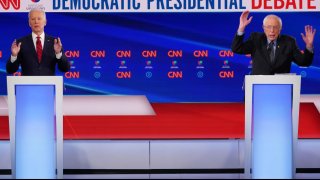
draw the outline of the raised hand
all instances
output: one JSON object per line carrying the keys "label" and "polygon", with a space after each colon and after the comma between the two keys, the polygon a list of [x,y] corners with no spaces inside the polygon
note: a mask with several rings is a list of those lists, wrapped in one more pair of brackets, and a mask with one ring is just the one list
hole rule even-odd
{"label": "raised hand", "polygon": [[306,44],[306,46],[308,49],[312,49],[313,47],[313,43],[316,31],[316,29],[313,29],[313,27],[309,25],[306,25],[305,28],[305,34],[301,33],[301,35],[303,39],[303,40]]}
{"label": "raised hand", "polygon": [[11,51],[11,55],[15,57],[17,56],[20,51],[21,43],[21,42],[17,44],[16,40],[14,40],[13,44],[12,42]]}
{"label": "raised hand", "polygon": [[251,13],[247,10],[243,12],[240,17],[240,21],[239,25],[238,32],[244,32],[245,29],[248,24],[250,24],[250,21],[251,23],[253,17],[251,16],[248,20],[249,13]]}
{"label": "raised hand", "polygon": [[56,39],[54,39],[54,50],[56,54],[59,54],[62,50],[62,44],[60,38],[59,37]]}

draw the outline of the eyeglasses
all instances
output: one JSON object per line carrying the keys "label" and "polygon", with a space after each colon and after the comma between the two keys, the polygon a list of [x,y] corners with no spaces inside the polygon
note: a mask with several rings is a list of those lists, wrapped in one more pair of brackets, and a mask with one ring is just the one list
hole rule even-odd
{"label": "eyeglasses", "polygon": [[262,27],[268,30],[273,30],[271,29],[275,30],[279,30],[281,28],[278,26],[264,26]]}

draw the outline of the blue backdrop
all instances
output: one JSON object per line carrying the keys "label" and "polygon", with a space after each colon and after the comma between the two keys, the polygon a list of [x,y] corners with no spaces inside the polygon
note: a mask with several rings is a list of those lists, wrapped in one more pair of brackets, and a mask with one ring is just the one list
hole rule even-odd
{"label": "blue backdrop", "polygon": [[[251,71],[250,62],[250,57],[238,55],[230,53],[231,43],[238,27],[240,13],[47,13],[48,22],[44,32],[61,38],[64,48],[72,64],[71,72],[66,74],[57,73],[64,76],[65,88],[64,93],[69,95],[94,94],[146,95],[151,102],[236,102],[243,101],[244,93],[242,89],[244,76]],[[30,29],[28,23],[27,13],[1,13],[0,46],[2,53],[0,60],[0,95],[6,95],[6,81],[5,64],[10,55],[10,46],[14,39],[30,34]],[[283,19],[283,28],[282,33],[296,37],[299,47],[304,50],[305,45],[299,33],[304,33],[304,26],[309,24],[319,30],[320,13],[298,13],[276,13]],[[312,67],[306,68],[300,68],[293,64],[292,72],[302,75],[302,94],[320,94],[319,80],[320,52],[319,31],[315,38],[315,58]],[[262,21],[267,13],[251,13],[253,20],[246,30],[246,38],[252,31],[262,31]],[[142,52],[146,50],[156,52],[156,57],[143,57]],[[177,53],[178,57],[169,57],[167,53],[173,51]],[[194,52],[200,50],[203,54],[199,57],[194,56]],[[124,52],[123,57],[118,57],[116,52]]]}

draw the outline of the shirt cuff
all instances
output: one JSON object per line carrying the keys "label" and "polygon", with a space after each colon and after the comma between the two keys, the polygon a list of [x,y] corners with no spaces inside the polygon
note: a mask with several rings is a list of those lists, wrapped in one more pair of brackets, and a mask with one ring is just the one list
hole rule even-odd
{"label": "shirt cuff", "polygon": [[10,58],[11,63],[13,63],[17,60],[17,56],[12,56],[11,54],[11,60]]}
{"label": "shirt cuff", "polygon": [[307,50],[312,53],[314,52],[314,48],[308,48],[306,47]]}
{"label": "shirt cuff", "polygon": [[56,58],[59,59],[61,59],[62,55],[62,52],[61,52],[57,54],[56,53]]}
{"label": "shirt cuff", "polygon": [[239,36],[245,35],[244,34],[244,32],[242,32],[238,31],[237,34]]}

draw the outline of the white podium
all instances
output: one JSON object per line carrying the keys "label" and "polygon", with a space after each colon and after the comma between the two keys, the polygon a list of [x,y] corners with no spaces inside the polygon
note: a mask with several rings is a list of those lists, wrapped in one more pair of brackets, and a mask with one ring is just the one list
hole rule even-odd
{"label": "white podium", "polygon": [[22,179],[35,179],[42,178],[44,179],[63,178],[63,116],[62,111],[63,89],[63,78],[55,76],[23,76],[19,77],[11,76],[7,76],[7,83],[9,115],[10,135],[12,172],[13,178]]}
{"label": "white podium", "polygon": [[297,143],[298,133],[298,125],[301,77],[296,75],[273,75],[269,76],[255,75],[249,75],[245,77],[245,160],[245,178],[264,179],[280,179],[284,178],[289,179],[294,178],[295,172],[295,165],[294,161],[296,156],[295,151]]}

